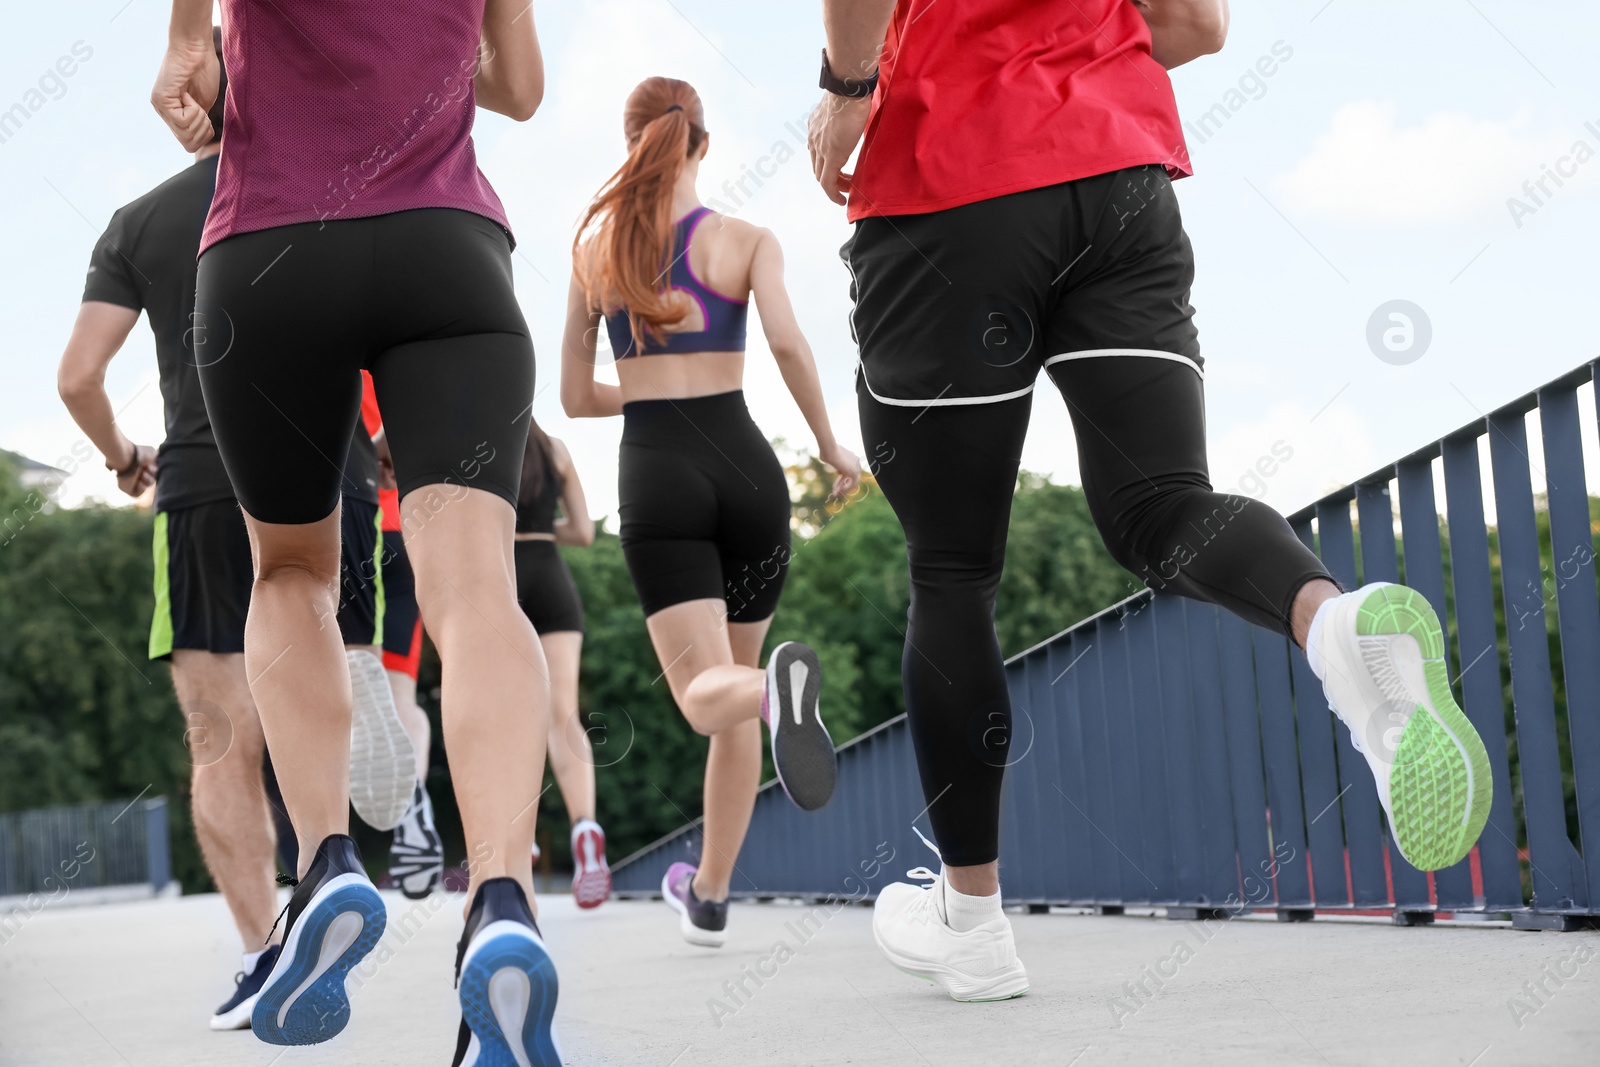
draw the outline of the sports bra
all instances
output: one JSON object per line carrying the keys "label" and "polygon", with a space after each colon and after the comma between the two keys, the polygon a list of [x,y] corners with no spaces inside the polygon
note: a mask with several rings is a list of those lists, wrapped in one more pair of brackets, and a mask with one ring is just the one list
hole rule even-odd
{"label": "sports bra", "polygon": [[700,306],[704,329],[690,332],[667,332],[663,343],[646,336],[642,351],[636,351],[631,330],[631,318],[625,307],[605,316],[606,326],[612,349],[617,360],[643,355],[745,350],[748,302],[729,298],[712,289],[697,277],[691,265],[688,250],[694,233],[700,222],[714,212],[701,205],[675,223],[669,279],[669,288],[685,293]]}

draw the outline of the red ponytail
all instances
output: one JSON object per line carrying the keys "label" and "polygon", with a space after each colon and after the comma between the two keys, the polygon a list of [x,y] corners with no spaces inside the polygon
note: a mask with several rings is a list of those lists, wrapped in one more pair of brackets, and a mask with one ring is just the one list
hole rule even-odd
{"label": "red ponytail", "polygon": [[647,335],[661,341],[666,328],[681,322],[688,310],[672,302],[663,284],[671,247],[673,190],[689,157],[700,148],[706,137],[701,99],[686,81],[652,76],[632,91],[625,106],[624,128],[630,150],[627,160],[599,191],[582,218],[573,245],[575,273],[593,307],[619,303],[629,311],[635,348],[642,348]]}

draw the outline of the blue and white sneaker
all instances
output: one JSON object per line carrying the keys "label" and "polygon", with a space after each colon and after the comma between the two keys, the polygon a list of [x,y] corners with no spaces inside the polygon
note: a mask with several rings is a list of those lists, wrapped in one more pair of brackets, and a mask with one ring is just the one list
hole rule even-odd
{"label": "blue and white sneaker", "polygon": [[217,1009],[210,1021],[210,1029],[217,1031],[225,1031],[249,1028],[251,1014],[262,986],[271,972],[280,952],[280,945],[271,945],[258,956],[250,970],[239,972],[236,976],[236,989],[233,995]]}
{"label": "blue and white sneaker", "polygon": [[365,873],[355,842],[348,835],[331,835],[321,843],[305,878],[300,881],[286,908],[287,925],[279,959],[261,988],[251,1015],[251,1028],[262,1041],[282,1045],[304,1045],[324,1042],[340,1033],[348,1023],[350,1007],[344,984],[348,972],[376,947],[386,926],[386,907]]}
{"label": "blue and white sneaker", "polygon": [[544,945],[521,886],[514,878],[500,877],[484,881],[475,894],[458,947],[457,980],[463,1017],[453,1067],[560,1067],[561,1061],[553,1020],[559,989],[555,967]]}

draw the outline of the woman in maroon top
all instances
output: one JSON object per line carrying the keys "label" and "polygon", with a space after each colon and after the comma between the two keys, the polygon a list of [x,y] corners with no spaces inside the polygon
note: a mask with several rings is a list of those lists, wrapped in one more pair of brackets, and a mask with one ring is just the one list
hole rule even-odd
{"label": "woman in maroon top", "polygon": [[[530,863],[539,782],[526,769],[544,765],[549,696],[544,658],[512,585],[512,530],[535,374],[532,346],[512,289],[510,233],[499,201],[477,168],[470,133],[478,104],[520,120],[530,117],[543,95],[543,70],[532,16],[518,0],[377,0],[349,10],[315,0],[223,0],[223,42],[231,86],[216,194],[203,238],[192,339],[209,416],[250,532],[256,575],[246,633],[247,671],[301,850],[298,886],[288,906],[282,954],[251,1016],[256,1036],[277,1044],[309,1044],[332,1038],[349,1020],[344,975],[378,942],[385,914],[347,830],[351,690],[337,628],[322,625],[337,609],[339,462],[358,416],[362,368],[370,371],[386,421],[417,598],[443,660],[443,723],[473,880],[457,971],[463,1012],[456,1062],[560,1062],[551,1028],[558,983],[533,921]],[[151,101],[186,148],[210,137],[205,109],[217,90],[208,0],[174,0],[169,45]]]}

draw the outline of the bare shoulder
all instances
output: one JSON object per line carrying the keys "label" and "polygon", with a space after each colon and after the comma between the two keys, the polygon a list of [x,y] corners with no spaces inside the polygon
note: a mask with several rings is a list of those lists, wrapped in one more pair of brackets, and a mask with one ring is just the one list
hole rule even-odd
{"label": "bare shoulder", "polygon": [[705,224],[714,227],[722,241],[726,241],[730,246],[747,250],[752,253],[763,238],[771,236],[771,231],[742,219],[713,212]]}
{"label": "bare shoulder", "polygon": [[558,468],[564,470],[571,467],[571,459],[569,451],[562,440],[553,436],[549,436],[553,461]]}

